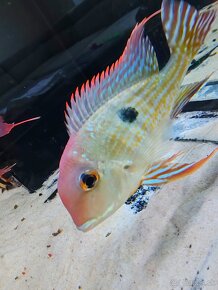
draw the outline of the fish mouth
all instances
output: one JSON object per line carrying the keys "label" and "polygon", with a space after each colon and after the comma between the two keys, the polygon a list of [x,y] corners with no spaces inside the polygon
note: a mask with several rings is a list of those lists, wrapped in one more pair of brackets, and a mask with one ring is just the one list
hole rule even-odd
{"label": "fish mouth", "polygon": [[94,228],[98,221],[99,220],[95,218],[93,219],[92,219],[79,226],[77,226],[77,229],[81,231],[86,232],[92,229],[93,228]]}
{"label": "fish mouth", "polygon": [[94,218],[91,219],[81,225],[77,226],[77,229],[82,231],[85,232],[86,232],[92,229],[102,221],[104,220],[113,212],[114,208],[114,202],[105,212],[105,213],[98,217]]}

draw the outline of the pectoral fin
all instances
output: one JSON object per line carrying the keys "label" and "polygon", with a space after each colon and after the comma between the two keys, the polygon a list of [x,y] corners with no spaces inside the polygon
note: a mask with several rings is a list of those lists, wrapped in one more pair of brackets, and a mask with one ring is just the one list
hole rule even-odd
{"label": "pectoral fin", "polygon": [[142,184],[144,185],[151,186],[159,186],[167,183],[184,177],[188,175],[193,173],[203,166],[206,162],[218,152],[218,148],[216,148],[206,157],[196,162],[190,163],[191,164],[186,163],[182,164],[174,162],[172,162],[182,153],[173,154],[170,158],[166,159],[159,163],[155,163],[145,175],[142,180]]}

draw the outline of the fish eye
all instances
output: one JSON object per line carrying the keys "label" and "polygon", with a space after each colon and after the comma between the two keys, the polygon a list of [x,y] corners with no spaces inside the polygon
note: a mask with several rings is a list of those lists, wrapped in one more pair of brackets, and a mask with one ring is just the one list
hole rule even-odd
{"label": "fish eye", "polygon": [[84,191],[88,191],[93,189],[97,184],[99,180],[99,175],[97,171],[91,170],[87,170],[89,171],[86,171],[80,175],[80,186]]}

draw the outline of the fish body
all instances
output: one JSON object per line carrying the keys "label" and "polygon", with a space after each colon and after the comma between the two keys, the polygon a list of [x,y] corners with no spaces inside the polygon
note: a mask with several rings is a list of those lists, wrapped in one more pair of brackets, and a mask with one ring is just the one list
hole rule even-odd
{"label": "fish body", "polygon": [[204,162],[193,164],[171,164],[177,156],[171,157],[165,161],[156,164],[163,154],[163,145],[166,138],[166,131],[169,125],[171,118],[181,111],[181,104],[185,104],[190,97],[190,88],[185,96],[180,91],[181,83],[194,56],[197,52],[209,30],[215,16],[215,12],[207,12],[200,14],[191,6],[183,1],[164,0],[162,4],[161,16],[163,25],[171,52],[171,58],[163,70],[159,71],[155,52],[148,38],[143,36],[143,27],[148,19],[144,19],[141,23],[137,24],[131,35],[123,54],[118,61],[104,72],[82,86],[81,90],[76,90],[71,99],[71,106],[67,105],[66,114],[67,127],[70,137],[60,161],[60,172],[58,184],[59,195],[78,228],[83,231],[90,230],[117,210],[135,191],[144,180],[148,184],[154,184],[154,177],[157,183],[163,184],[172,178],[176,179],[199,168]]}

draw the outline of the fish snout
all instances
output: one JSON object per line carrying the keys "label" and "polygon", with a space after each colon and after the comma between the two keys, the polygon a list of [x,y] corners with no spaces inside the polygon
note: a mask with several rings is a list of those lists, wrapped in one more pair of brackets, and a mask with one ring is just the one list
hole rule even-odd
{"label": "fish snout", "polygon": [[94,218],[90,220],[89,220],[86,222],[80,225],[76,225],[78,230],[85,232],[86,232],[92,229],[98,224],[98,220]]}

